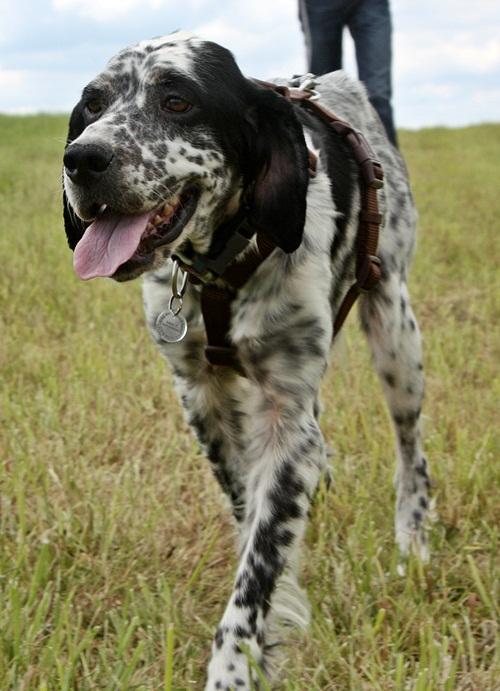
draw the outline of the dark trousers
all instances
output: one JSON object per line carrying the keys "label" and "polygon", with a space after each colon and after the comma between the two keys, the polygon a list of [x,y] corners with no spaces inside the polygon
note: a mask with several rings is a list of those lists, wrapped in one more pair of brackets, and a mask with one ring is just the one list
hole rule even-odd
{"label": "dark trousers", "polygon": [[391,101],[392,94],[391,77],[391,68],[392,54],[391,43],[392,27],[389,4],[389,0],[300,0],[300,17],[305,37],[308,57],[308,69],[314,74],[319,75],[342,68],[342,38],[344,25],[348,27],[354,41],[359,78],[365,85],[372,103],[381,118],[391,142],[397,146]]}

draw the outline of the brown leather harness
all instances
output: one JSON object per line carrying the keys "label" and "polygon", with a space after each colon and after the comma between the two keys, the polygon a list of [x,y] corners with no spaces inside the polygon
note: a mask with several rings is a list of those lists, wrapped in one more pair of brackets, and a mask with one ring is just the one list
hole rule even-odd
{"label": "brown leather harness", "polygon": [[[248,204],[251,204],[251,190],[248,191],[248,200],[244,199],[239,212],[229,223],[229,238],[221,252],[214,258],[201,255],[178,252],[173,257],[184,271],[188,272],[190,283],[201,284],[201,308],[207,336],[206,358],[210,365],[232,367],[241,375],[246,376],[235,346],[230,342],[231,305],[237,293],[276,247],[261,230],[256,230],[247,221]],[[383,185],[383,171],[364,136],[350,125],[312,99],[313,92],[254,80],[261,86],[271,89],[292,103],[300,106],[321,119],[346,141],[358,166],[361,197],[361,204],[356,242],[356,280],[343,299],[334,323],[333,336],[337,335],[357,297],[363,292],[370,291],[381,278],[381,267],[377,252],[379,229],[382,220],[378,205],[377,192]],[[309,150],[309,173],[312,178],[316,171],[316,156]],[[236,256],[249,246],[254,236],[256,241],[239,262],[235,261]],[[216,284],[216,279],[223,279],[224,287]]]}

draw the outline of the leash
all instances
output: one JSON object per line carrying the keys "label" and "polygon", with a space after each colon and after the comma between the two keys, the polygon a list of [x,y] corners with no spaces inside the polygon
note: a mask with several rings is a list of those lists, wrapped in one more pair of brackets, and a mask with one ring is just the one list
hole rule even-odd
{"label": "leash", "polygon": [[[169,312],[161,312],[156,323],[160,336],[169,342],[179,342],[185,335],[188,326],[180,313],[182,307],[182,296],[186,287],[186,273],[192,285],[201,285],[201,309],[207,337],[205,356],[210,365],[231,367],[242,376],[246,374],[235,347],[230,340],[231,305],[237,293],[277,246],[262,231],[253,227],[247,219],[251,206],[252,184],[244,193],[240,208],[235,217],[218,228],[226,240],[221,248],[204,256],[188,249],[176,252],[173,258],[175,263]],[[320,119],[346,141],[358,166],[361,197],[361,205],[356,243],[356,260],[355,283],[350,287],[341,304],[334,323],[333,336],[337,335],[357,298],[361,293],[370,291],[381,278],[381,264],[377,254],[379,230],[382,219],[378,205],[377,190],[383,186],[383,170],[363,134],[317,102],[318,96],[311,75],[296,88],[255,80],[259,86],[272,90],[292,103],[301,107]],[[316,156],[309,150],[309,175],[314,178],[317,163]],[[177,266],[186,272],[181,288],[177,287]],[[236,257],[247,248],[246,254],[236,263]],[[221,278],[228,287],[221,287],[215,283]],[[250,248],[254,235],[256,242]]]}

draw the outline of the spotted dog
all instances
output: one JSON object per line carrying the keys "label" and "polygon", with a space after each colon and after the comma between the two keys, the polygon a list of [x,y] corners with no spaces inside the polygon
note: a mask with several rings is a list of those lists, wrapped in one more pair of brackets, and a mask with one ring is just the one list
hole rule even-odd
{"label": "spotted dog", "polygon": [[[214,637],[205,690],[251,688],[248,653],[267,673],[277,625],[284,623],[307,624],[308,606],[297,581],[298,556],[311,500],[325,464],[325,445],[318,421],[320,383],[330,359],[333,321],[345,294],[354,279],[355,243],[360,203],[357,167],[344,141],[318,118],[242,75],[229,51],[215,44],[181,32],[134,45],[118,53],[87,87],[72,114],[64,160],[64,218],[76,272],[83,280],[105,275],[121,282],[143,274],[145,312],[153,339],[170,364],[180,401],[218,481],[230,500],[239,534],[239,562],[232,593]],[[395,540],[404,556],[413,547],[427,557],[423,525],[428,505],[429,476],[420,438],[419,422],[424,385],[419,331],[406,287],[416,218],[405,166],[397,150],[390,145],[362,86],[339,72],[319,78],[320,101],[365,134],[385,171],[385,188],[378,194],[384,219],[379,246],[383,277],[375,289],[359,299],[361,326],[368,340],[394,423],[397,445]],[[229,334],[246,376],[231,368],[211,366],[205,357],[206,334],[200,311],[200,286],[189,282],[181,311],[187,322],[187,335],[178,343],[166,343],[157,329],[157,315],[169,310],[173,254],[189,249],[204,257],[220,239],[220,229],[237,214],[249,189],[252,195],[248,215],[277,246],[236,295],[232,303]],[[316,174],[308,175],[308,149],[318,157]]]}

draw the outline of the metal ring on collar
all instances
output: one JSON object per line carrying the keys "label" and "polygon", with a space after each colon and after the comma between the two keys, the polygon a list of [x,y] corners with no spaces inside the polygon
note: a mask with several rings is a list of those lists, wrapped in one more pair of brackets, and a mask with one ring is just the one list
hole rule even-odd
{"label": "metal ring on collar", "polygon": [[[185,292],[187,284],[188,277],[188,273],[182,271],[179,266],[178,262],[174,260],[174,266],[172,276],[172,297],[181,300]],[[180,290],[178,288],[178,274],[180,270],[183,273]]]}
{"label": "metal ring on collar", "polygon": [[171,313],[175,316],[179,314],[182,309],[183,303],[182,297],[172,295],[170,298],[169,303],[169,309]]}

